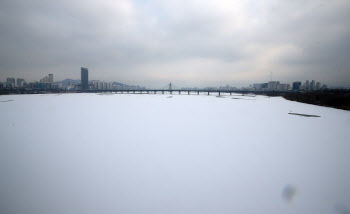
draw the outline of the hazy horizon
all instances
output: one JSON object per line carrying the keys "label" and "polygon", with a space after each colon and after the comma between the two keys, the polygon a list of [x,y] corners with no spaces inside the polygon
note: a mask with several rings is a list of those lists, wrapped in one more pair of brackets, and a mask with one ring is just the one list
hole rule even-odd
{"label": "hazy horizon", "polygon": [[337,86],[350,87],[350,62],[347,57],[350,50],[350,2],[345,0],[333,1],[328,0],[283,2],[271,0],[261,2],[251,1],[209,1],[186,1],[182,0],[174,1],[121,0],[115,1],[108,0],[96,1],[91,0],[81,1],[56,0],[47,2],[36,0],[6,0],[0,2],[0,81],[5,81],[7,77],[24,78],[28,81],[38,81],[50,73],[54,74],[54,81],[66,79],[80,79],[80,66],[89,68],[89,79],[122,83],[150,87],[161,87],[171,82],[181,87],[196,87],[229,85],[239,87],[261,82],[268,82],[271,78],[287,84],[296,81],[315,80],[332,87]]}

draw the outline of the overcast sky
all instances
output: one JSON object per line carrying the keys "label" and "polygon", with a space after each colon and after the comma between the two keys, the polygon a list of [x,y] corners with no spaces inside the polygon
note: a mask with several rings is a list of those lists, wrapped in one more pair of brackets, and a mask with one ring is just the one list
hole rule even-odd
{"label": "overcast sky", "polygon": [[38,80],[52,72],[55,80],[62,80],[66,78],[80,79],[80,66],[89,67],[89,80],[96,79],[107,81],[115,81],[152,87],[163,87],[170,81],[179,86],[217,86],[221,85],[244,86],[257,82],[264,82],[272,79],[290,83],[296,80],[314,79],[332,86],[350,86],[350,0],[295,0],[291,1],[269,0],[264,1],[204,0],[149,1],[145,0],[52,0],[48,1],[36,0],[0,0],[0,81],[4,81],[7,77],[22,77],[29,81]]}

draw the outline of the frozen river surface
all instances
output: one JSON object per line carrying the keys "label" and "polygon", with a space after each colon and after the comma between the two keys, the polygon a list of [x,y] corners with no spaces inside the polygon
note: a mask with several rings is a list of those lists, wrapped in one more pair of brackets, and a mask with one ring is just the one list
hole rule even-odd
{"label": "frozen river surface", "polygon": [[[63,94],[59,95],[24,95],[0,96],[0,214],[115,214],[161,214],[174,213],[178,214],[279,213],[350,213],[350,112],[288,101],[280,97],[246,96],[237,95],[222,97],[198,95],[138,95]],[[305,117],[288,113],[317,115],[321,117]]]}

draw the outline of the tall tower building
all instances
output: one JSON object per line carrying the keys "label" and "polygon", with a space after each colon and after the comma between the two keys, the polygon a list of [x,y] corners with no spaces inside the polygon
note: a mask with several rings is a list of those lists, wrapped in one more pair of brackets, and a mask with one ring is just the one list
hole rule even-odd
{"label": "tall tower building", "polygon": [[87,90],[88,88],[88,69],[83,67],[81,67],[81,89],[83,90]]}

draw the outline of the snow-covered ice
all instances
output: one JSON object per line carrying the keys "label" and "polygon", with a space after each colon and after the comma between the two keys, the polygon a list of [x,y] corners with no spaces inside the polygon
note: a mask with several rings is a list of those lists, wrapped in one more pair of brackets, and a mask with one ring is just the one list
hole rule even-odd
{"label": "snow-covered ice", "polygon": [[[208,213],[318,213],[350,213],[350,112],[341,110],[287,101],[280,97],[248,96],[237,95],[220,97],[203,95],[174,95],[95,94],[23,95],[0,96],[0,214],[39,214],[146,213],[154,214],[175,213],[203,214]],[[287,113],[318,115],[322,117],[304,117]]]}

